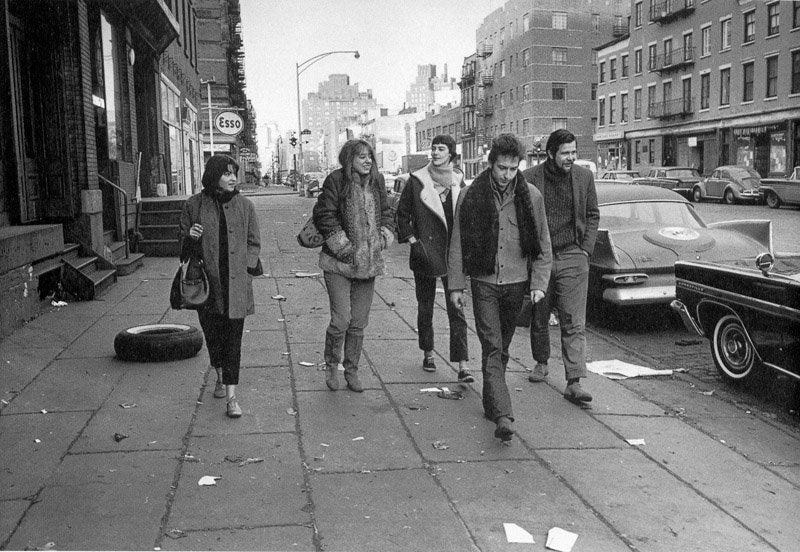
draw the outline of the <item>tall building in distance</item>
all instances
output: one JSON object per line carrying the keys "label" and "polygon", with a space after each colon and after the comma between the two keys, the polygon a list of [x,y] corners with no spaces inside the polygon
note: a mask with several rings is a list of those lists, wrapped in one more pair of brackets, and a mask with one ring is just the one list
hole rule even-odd
{"label": "tall building in distance", "polygon": [[455,78],[448,78],[447,64],[444,65],[444,70],[441,76],[437,75],[437,66],[433,64],[417,65],[417,78],[410,84],[406,94],[406,99],[404,110],[415,109],[417,113],[423,114],[433,109],[435,105],[455,104],[459,102],[459,90]]}

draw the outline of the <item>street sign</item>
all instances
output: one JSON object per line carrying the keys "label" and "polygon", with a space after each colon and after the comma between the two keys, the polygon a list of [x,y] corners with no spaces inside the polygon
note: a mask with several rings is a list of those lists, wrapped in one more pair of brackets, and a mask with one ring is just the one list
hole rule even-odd
{"label": "street sign", "polygon": [[244,129],[244,123],[241,117],[236,113],[232,111],[224,111],[217,115],[214,120],[214,127],[220,132],[227,135],[237,135]]}

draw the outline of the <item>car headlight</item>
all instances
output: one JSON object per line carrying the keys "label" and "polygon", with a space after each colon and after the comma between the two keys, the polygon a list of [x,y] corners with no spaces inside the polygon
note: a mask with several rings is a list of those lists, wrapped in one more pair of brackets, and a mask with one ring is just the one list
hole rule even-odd
{"label": "car headlight", "polygon": [[625,274],[607,274],[602,276],[602,279],[615,285],[639,285],[645,283],[649,278],[647,274],[639,273],[629,273]]}

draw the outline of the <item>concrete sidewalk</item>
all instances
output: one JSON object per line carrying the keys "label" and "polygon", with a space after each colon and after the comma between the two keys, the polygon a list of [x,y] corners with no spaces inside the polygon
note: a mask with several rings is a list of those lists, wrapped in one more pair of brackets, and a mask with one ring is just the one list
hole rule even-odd
{"label": "concrete sidewalk", "polygon": [[[168,293],[177,260],[146,258],[144,269],[123,278],[98,301],[69,304],[35,319],[0,343],[0,547],[10,549],[197,549],[445,551],[545,550],[547,530],[557,526],[580,535],[573,551],[792,551],[800,540],[795,514],[800,500],[800,447],[797,439],[726,404],[691,403],[689,408],[718,422],[715,435],[613,381],[591,374],[585,385],[595,396],[592,410],[583,410],[564,400],[559,358],[553,359],[549,384],[528,384],[526,369],[532,366],[526,328],[515,337],[508,376],[519,432],[510,447],[499,443],[481,409],[480,350],[469,305],[471,365],[479,381],[461,388],[449,363],[444,294],[439,295],[435,317],[437,373],[422,372],[416,338],[416,302],[404,247],[396,246],[389,259],[389,275],[378,280],[361,365],[365,393],[326,390],[321,364],[328,305],[321,277],[296,277],[297,272],[317,272],[317,252],[298,247],[295,237],[314,202],[292,194],[253,196],[260,216],[266,276],[255,279],[257,313],[246,320],[239,397],[245,415],[237,421],[224,417],[224,401],[212,398],[214,379],[205,347],[196,358],[170,363],[127,363],[114,359],[113,336],[127,327],[146,323],[183,322],[198,326],[195,312],[169,310]],[[592,359],[615,358],[641,364],[641,359],[590,332],[588,347]],[[532,534],[536,544],[508,544],[502,523],[515,523]],[[433,385],[465,390],[465,400],[447,400],[419,390]],[[753,435],[757,446],[731,446],[739,433]],[[204,475],[220,477],[215,486],[198,486]],[[670,378],[679,398],[686,385]],[[645,446],[630,446],[631,438],[645,439]],[[554,354],[560,350],[553,330]]]}

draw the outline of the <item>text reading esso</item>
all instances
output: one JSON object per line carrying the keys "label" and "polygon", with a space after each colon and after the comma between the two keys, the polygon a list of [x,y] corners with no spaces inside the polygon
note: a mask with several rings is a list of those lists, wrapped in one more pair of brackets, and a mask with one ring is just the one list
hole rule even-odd
{"label": "text reading esso", "polygon": [[237,113],[230,111],[226,111],[218,114],[214,120],[214,127],[220,132],[227,135],[237,135],[243,130],[244,126],[243,120]]}

